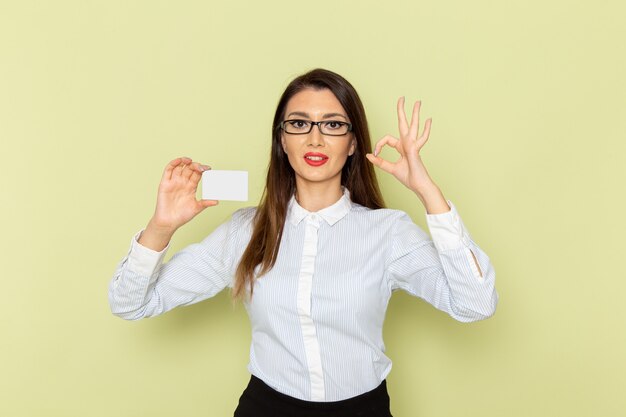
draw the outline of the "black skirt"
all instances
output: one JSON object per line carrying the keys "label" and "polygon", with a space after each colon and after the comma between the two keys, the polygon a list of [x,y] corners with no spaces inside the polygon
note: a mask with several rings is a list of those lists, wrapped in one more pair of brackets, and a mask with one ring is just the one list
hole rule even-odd
{"label": "black skirt", "polygon": [[327,417],[391,417],[390,408],[390,403],[385,380],[374,390],[345,400],[329,402],[316,402],[301,400],[281,393],[268,386],[260,379],[252,375],[249,383],[239,400],[239,404],[233,417],[314,417],[322,416]]}

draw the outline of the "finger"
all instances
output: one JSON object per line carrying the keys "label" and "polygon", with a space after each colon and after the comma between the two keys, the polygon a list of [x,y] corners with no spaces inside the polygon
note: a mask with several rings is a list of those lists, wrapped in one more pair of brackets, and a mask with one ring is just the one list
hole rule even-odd
{"label": "finger", "polygon": [[396,149],[397,149],[397,145],[399,141],[399,139],[394,137],[390,135],[386,135],[382,138],[376,143],[373,155],[377,156],[385,145],[388,145]]}
{"label": "finger", "polygon": [[218,200],[197,200],[195,206],[195,212],[194,217],[207,208],[218,204]]}
{"label": "finger", "polygon": [[162,179],[164,180],[170,180],[174,169],[182,163],[183,158],[179,157],[169,162],[166,167],[163,174]]}
{"label": "finger", "polygon": [[421,101],[418,100],[414,105],[412,114],[411,119],[411,123],[409,133],[409,137],[413,139],[413,140],[417,139],[418,132],[419,126],[419,113],[421,105]]}
{"label": "finger", "polygon": [[183,161],[173,169],[172,175],[172,179],[179,177],[180,177],[184,169],[187,165],[187,163],[183,160]]}
{"label": "finger", "polygon": [[432,118],[430,118],[426,120],[424,130],[422,134],[417,142],[417,146],[421,149],[427,141],[428,140],[431,128]]}
{"label": "finger", "polygon": [[188,180],[192,175],[200,169],[201,164],[197,163],[199,162],[195,162],[185,166],[181,174],[183,178]]}
{"label": "finger", "polygon": [[198,202],[199,206],[203,209],[209,207],[214,206],[219,204],[219,201],[217,200],[199,200]]}
{"label": "finger", "polygon": [[188,177],[186,185],[191,189],[196,190],[204,172],[211,169],[211,167],[207,165],[197,163],[192,167],[194,168],[191,172],[190,176]]}
{"label": "finger", "polygon": [[366,153],[366,158],[374,165],[383,170],[389,173],[392,173],[394,165],[388,161],[385,160],[370,153],[368,153],[367,155]]}
{"label": "finger", "polygon": [[[188,179],[188,183],[191,187],[196,188],[202,176],[202,173],[207,169],[203,169],[201,168],[198,170],[193,170],[191,174]],[[204,167],[201,164],[200,167]]]}
{"label": "finger", "polygon": [[401,136],[405,136],[408,132],[408,126],[404,107],[405,105],[405,97],[400,97],[397,104],[398,119],[398,123],[399,131]]}

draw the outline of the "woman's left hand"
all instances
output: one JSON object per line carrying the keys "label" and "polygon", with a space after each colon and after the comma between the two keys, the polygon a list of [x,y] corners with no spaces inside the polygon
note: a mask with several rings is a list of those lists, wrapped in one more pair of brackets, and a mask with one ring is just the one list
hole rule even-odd
{"label": "woman's left hand", "polygon": [[[419,137],[419,113],[421,102],[417,101],[414,105],[410,126],[408,125],[404,108],[404,96],[398,100],[397,106],[400,138],[387,135],[377,142],[374,154],[366,154],[367,159],[378,167],[391,174],[419,197],[429,214],[436,214],[448,212],[450,208],[441,191],[430,177],[420,157],[420,151],[428,140],[431,124],[431,118],[426,120],[424,130]],[[377,157],[384,145],[389,145],[397,150],[400,155],[399,159],[393,163]]]}
{"label": "woman's left hand", "polygon": [[[428,140],[431,126],[432,118],[427,119],[422,134],[418,136],[419,130],[419,113],[421,102],[417,101],[414,105],[410,126],[408,124],[404,108],[405,101],[403,96],[397,102],[398,122],[400,138],[389,135],[385,136],[375,144],[374,154],[365,155],[374,165],[391,174],[409,189],[420,195],[434,185],[420,157],[420,151]],[[397,150],[401,157],[395,162],[390,162],[378,156],[381,150],[386,144]]]}

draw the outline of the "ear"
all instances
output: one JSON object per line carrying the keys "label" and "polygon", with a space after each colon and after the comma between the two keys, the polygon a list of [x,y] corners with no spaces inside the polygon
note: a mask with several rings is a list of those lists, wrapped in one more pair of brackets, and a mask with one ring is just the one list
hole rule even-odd
{"label": "ear", "polygon": [[349,156],[352,156],[356,150],[356,140],[354,137],[351,141],[349,152]]}
{"label": "ear", "polygon": [[287,151],[285,138],[283,134],[281,132],[281,144],[284,152],[287,154]]}

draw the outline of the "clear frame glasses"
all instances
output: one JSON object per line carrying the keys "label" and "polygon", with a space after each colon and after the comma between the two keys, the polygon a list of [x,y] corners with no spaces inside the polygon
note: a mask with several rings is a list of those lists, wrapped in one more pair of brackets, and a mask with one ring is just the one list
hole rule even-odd
{"label": "clear frame glasses", "polygon": [[350,123],[334,120],[321,121],[317,122],[300,119],[291,119],[281,122],[279,127],[286,133],[297,135],[309,134],[312,130],[314,125],[317,125],[320,131],[323,135],[334,136],[342,136],[348,134],[352,129],[352,124]]}

